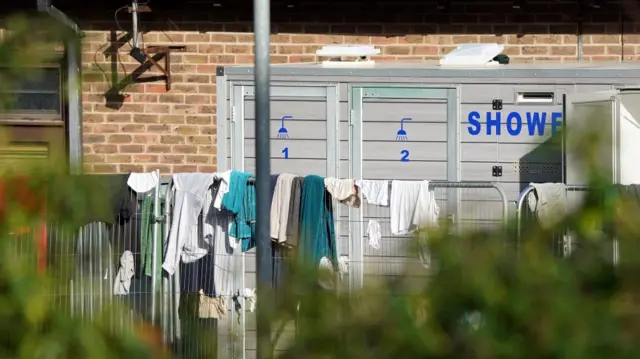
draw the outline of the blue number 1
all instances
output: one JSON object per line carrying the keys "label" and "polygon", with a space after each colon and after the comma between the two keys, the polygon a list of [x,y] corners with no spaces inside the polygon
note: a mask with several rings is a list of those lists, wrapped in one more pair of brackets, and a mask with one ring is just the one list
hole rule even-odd
{"label": "blue number 1", "polygon": [[288,147],[284,147],[282,151],[280,151],[284,154],[284,158],[287,159],[289,158],[289,151]]}
{"label": "blue number 1", "polygon": [[400,160],[402,162],[409,162],[409,154],[410,154],[408,150],[404,150],[400,151],[400,153],[402,156]]}

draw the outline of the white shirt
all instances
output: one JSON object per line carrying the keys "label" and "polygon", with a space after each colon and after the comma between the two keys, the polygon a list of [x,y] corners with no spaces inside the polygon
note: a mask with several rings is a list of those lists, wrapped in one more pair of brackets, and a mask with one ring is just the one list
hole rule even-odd
{"label": "white shirt", "polygon": [[213,183],[214,174],[208,173],[179,173],[173,175],[174,194],[172,220],[170,231],[165,243],[165,259],[162,266],[169,274],[173,275],[181,257],[184,263],[192,263],[207,254],[209,244],[199,238],[198,231],[198,217],[203,208],[207,192]]}

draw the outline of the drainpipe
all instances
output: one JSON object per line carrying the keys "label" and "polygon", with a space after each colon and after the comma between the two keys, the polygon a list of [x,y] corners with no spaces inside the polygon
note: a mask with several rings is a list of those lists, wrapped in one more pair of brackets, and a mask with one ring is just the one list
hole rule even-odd
{"label": "drainpipe", "polygon": [[582,20],[578,20],[577,44],[577,58],[578,62],[582,62],[583,58],[583,24]]}
{"label": "drainpipe", "polygon": [[82,171],[82,98],[81,73],[81,44],[80,39],[82,32],[78,25],[65,14],[56,8],[51,4],[51,0],[37,0],[37,5],[38,11],[49,15],[71,29],[77,36],[72,37],[66,44],[67,72],[68,79],[67,84],[68,112],[67,126],[68,136],[68,149],[70,169],[72,173],[77,174]]}
{"label": "drainpipe", "polygon": [[578,6],[577,39],[577,61],[582,63],[583,57],[583,26],[584,4],[584,0],[578,0]]}

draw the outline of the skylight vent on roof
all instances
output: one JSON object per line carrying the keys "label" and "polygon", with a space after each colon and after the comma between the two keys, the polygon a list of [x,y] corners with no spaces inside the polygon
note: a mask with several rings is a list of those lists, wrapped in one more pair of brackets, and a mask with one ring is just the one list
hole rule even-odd
{"label": "skylight vent on roof", "polygon": [[496,43],[486,43],[482,44],[462,44],[448,54],[442,57],[438,63],[442,66],[479,66],[498,65],[498,63],[492,60],[504,50],[504,46]]}

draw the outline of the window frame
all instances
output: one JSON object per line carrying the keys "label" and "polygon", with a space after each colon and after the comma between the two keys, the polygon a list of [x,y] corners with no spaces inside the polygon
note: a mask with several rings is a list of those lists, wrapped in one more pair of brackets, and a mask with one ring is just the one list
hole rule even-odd
{"label": "window frame", "polygon": [[[64,86],[63,80],[64,75],[62,66],[53,64],[46,64],[41,66],[25,68],[25,70],[36,69],[53,69],[57,70],[58,78],[58,88],[56,93],[58,96],[58,113],[46,111],[19,109],[10,109],[4,113],[0,113],[0,125],[22,125],[45,126],[64,126],[65,101]],[[24,91],[10,91],[9,94],[54,94],[54,91],[40,90],[28,90]]]}

